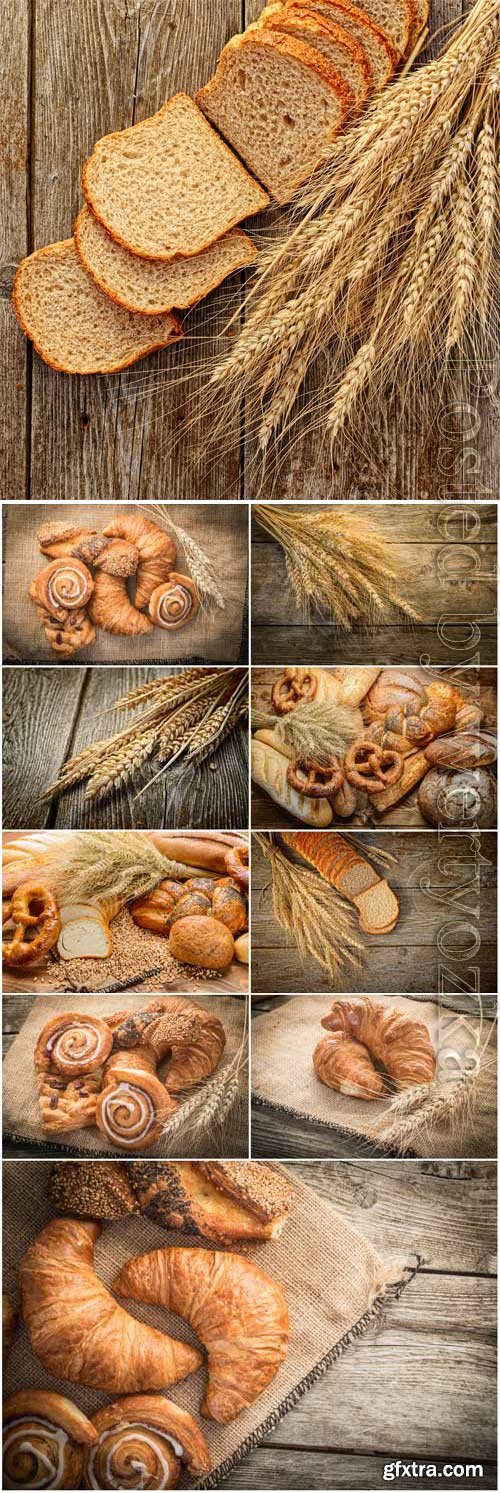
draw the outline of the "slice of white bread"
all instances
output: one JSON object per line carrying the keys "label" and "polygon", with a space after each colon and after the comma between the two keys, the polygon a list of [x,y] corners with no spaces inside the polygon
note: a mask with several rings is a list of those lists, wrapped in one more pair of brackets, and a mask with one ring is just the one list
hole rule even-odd
{"label": "slice of white bread", "polygon": [[336,136],[348,111],[351,94],[346,84],[326,58],[306,45],[287,36],[256,28],[236,37],[223,49],[215,76],[197,95],[197,103],[280,203],[288,201],[300,184],[306,180],[327,152],[329,144]]}
{"label": "slice of white bread", "polygon": [[372,87],[371,72],[364,50],[356,40],[334,23],[298,5],[291,8],[275,11],[273,7],[266,7],[257,25],[269,30],[292,36],[310,46],[327,58],[345,81],[353,97],[353,107],[357,112],[361,109]]}
{"label": "slice of white bread", "polygon": [[83,169],[82,180],[84,194],[96,217],[116,241],[130,252],[148,259],[170,260],[179,255],[189,256],[200,253],[246,217],[264,209],[269,198],[206,121],[193,99],[180,93],[163,106],[156,115],[128,129],[101,138]]}
{"label": "slice of white bread", "polygon": [[362,8],[366,15],[376,23],[386,34],[393,44],[399,56],[403,56],[407,48],[410,35],[414,24],[415,8],[415,0],[363,0]]}
{"label": "slice of white bread", "polygon": [[414,0],[414,15],[407,48],[407,54],[411,51],[415,45],[421,33],[427,25],[429,16],[429,0]]}
{"label": "slice of white bread", "polygon": [[[321,15],[344,28],[346,32],[362,45],[371,68],[374,89],[378,91],[391,79],[398,62],[398,54],[392,43],[383,31],[351,0],[307,0],[307,7],[311,13]],[[292,14],[295,9],[294,0],[288,0],[287,4],[282,7]],[[301,0],[301,7],[306,1]]]}
{"label": "slice of white bread", "polygon": [[84,268],[72,238],[35,251],[21,263],[14,280],[13,305],[21,326],[43,360],[56,370],[78,374],[118,372],[158,348],[164,347],[183,336],[179,320],[170,314],[154,318],[135,315],[117,305],[100,291]]}
{"label": "slice of white bread", "polygon": [[185,258],[179,257],[169,262],[146,260],[131,254],[108,235],[86,203],[77,218],[74,231],[76,248],[85,268],[105,294],[128,310],[149,316],[163,314],[173,308],[184,309],[191,307],[206,296],[231,273],[255,261],[258,251],[249,237],[236,227],[198,255]]}

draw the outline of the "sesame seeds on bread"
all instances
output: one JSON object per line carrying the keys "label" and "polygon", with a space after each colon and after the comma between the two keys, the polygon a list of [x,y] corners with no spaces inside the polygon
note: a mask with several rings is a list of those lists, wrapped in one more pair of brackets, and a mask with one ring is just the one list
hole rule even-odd
{"label": "sesame seeds on bread", "polygon": [[273,1238],[279,1234],[293,1205],[294,1191],[286,1177],[266,1163],[250,1161],[223,1161],[219,1162],[199,1162],[200,1169],[214,1186],[234,1198],[259,1219],[273,1224]]}
{"label": "sesame seeds on bread", "polygon": [[101,138],[84,166],[82,177],[84,195],[95,215],[111,236],[128,251],[147,259],[172,260],[178,255],[198,255],[246,217],[260,212],[268,203],[267,195],[210,125],[192,98],[179,93],[153,116],[130,128]]}
{"label": "sesame seeds on bread", "polygon": [[352,94],[346,83],[330,62],[311,47],[284,34],[272,33],[263,28],[253,28],[229,42],[222,52],[215,76],[197,95],[199,106],[278,201],[284,204],[308,177],[327,153],[330,142],[335,138],[348,112]]}
{"label": "sesame seeds on bread", "polygon": [[235,1198],[216,1187],[203,1172],[201,1164],[194,1162],[154,1163],[133,1161],[130,1165],[130,1178],[143,1212],[154,1221],[166,1228],[179,1230],[221,1245],[265,1240],[273,1236],[274,1221],[257,1216]]}
{"label": "sesame seeds on bread", "polygon": [[120,305],[142,315],[160,315],[172,309],[187,309],[205,297],[231,273],[255,261],[258,252],[251,240],[242,230],[235,228],[197,255],[165,262],[143,259],[130,253],[111,237],[85,204],[75,223],[75,243],[84,267],[103,291]]}
{"label": "sesame seeds on bread", "polygon": [[118,305],[101,292],[84,268],[72,238],[38,250],[22,261],[14,279],[13,304],[19,323],[44,361],[55,370],[81,374],[118,372],[156,349],[165,347],[182,337],[182,328],[177,318],[170,313],[161,317],[137,316]]}

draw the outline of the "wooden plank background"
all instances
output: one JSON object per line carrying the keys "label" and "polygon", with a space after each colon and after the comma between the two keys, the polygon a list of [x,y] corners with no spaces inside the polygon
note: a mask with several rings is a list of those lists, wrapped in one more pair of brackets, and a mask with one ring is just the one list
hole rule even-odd
{"label": "wooden plank background", "polygon": [[[400,902],[400,918],[391,935],[365,936],[365,958],[359,970],[344,966],[336,988],[343,991],[433,993],[437,990],[471,992],[471,1011],[477,998],[473,992],[476,981],[481,994],[496,991],[496,833],[484,831],[471,837],[460,833],[369,831],[356,834],[355,841],[370,860],[370,847],[382,848],[397,858],[397,864],[388,868],[387,877]],[[311,955],[302,963],[292,936],[282,931],[272,912],[271,868],[252,836],[252,988],[255,1000],[260,995],[331,990],[327,975]],[[479,868],[474,857],[478,850],[482,859]]]}
{"label": "wooden plank background", "polygon": [[373,521],[401,575],[401,590],[424,620],[407,628],[388,614],[379,624],[353,628],[349,635],[315,617],[307,628],[300,620],[287,579],[283,551],[252,516],[251,562],[252,584],[252,657],[254,664],[291,663],[316,664],[381,662],[399,664],[424,662],[460,667],[470,664],[496,664],[497,652],[497,510],[491,504],[458,505],[444,509],[437,503],[427,503],[415,508],[411,506],[364,505],[363,516]]}
{"label": "wooden plank background", "polygon": [[[197,406],[207,360],[230,343],[219,335],[228,315],[241,301],[245,279],[241,274],[186,317],[186,342],[113,377],[72,378],[50,371],[26,345],[9,303],[14,270],[24,254],[49,242],[68,237],[81,202],[80,169],[98,137],[146,118],[179,89],[192,93],[211,76],[222,44],[260,13],[263,0],[92,0],[4,0],[1,32],[4,187],[0,189],[3,230],[0,271],[0,309],[4,352],[0,381],[0,489],[4,498],[80,499],[112,496],[117,500],[271,495],[288,498],[373,497],[496,497],[499,448],[498,428],[488,391],[496,381],[493,367],[472,373],[479,390],[469,393],[470,370],[458,370],[452,404],[437,410],[422,453],[415,448],[421,436],[419,410],[410,408],[403,390],[371,439],[370,461],[359,451],[334,471],[325,459],[320,429],[285,452],[275,484],[270,473],[260,491],[238,419],[221,448],[201,459],[196,430],[177,440],[189,397]],[[463,0],[431,0],[431,31],[436,32],[461,18]]]}
{"label": "wooden plank background", "polygon": [[[357,812],[348,822],[334,819],[332,828],[354,828],[359,827],[425,829],[430,828],[418,808],[418,785],[384,815],[380,815],[366,793],[359,791]],[[480,704],[485,716],[485,722],[496,730],[497,712],[497,678],[495,669],[471,669],[460,671],[457,683],[467,701]],[[251,799],[251,821],[253,829],[304,827],[303,823],[274,801],[266,791],[252,780]],[[270,698],[273,685],[280,676],[280,670],[271,668],[254,668],[251,672],[251,709],[273,710]],[[445,679],[450,678],[446,670],[438,676]],[[495,815],[489,827],[495,828],[497,820]],[[492,767],[492,774],[496,774],[496,767]]]}
{"label": "wooden plank background", "polygon": [[215,756],[202,762],[194,773],[181,761],[137,798],[138,791],[161,767],[155,756],[146,767],[137,769],[120,789],[94,801],[85,801],[85,785],[78,785],[53,802],[40,802],[40,793],[56,779],[64,762],[90,744],[125,727],[128,722],[122,713],[103,714],[122,694],[148,680],[176,673],[171,667],[119,667],[107,668],[3,668],[3,823],[6,830],[49,828],[188,828],[223,829],[246,828],[248,824],[248,733],[245,721],[224,741]]}

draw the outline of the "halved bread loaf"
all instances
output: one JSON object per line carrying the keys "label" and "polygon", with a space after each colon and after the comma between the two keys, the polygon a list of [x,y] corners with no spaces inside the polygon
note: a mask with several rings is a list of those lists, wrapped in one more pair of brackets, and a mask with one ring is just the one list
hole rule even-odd
{"label": "halved bread loaf", "polygon": [[258,24],[267,30],[290,36],[312,47],[329,60],[346,83],[352,95],[352,108],[357,111],[361,109],[371,88],[371,72],[366,56],[360,44],[334,23],[297,5],[292,9],[281,9],[277,12],[271,7],[264,11]]}
{"label": "halved bread loaf", "polygon": [[[307,5],[311,13],[321,15],[340,26],[363,47],[371,69],[374,89],[378,90],[385,86],[394,73],[398,60],[398,54],[385,32],[356,5],[350,0],[307,0]],[[292,14],[295,8],[294,0],[290,0],[285,9]]]}
{"label": "halved bread loaf", "polygon": [[336,136],[348,111],[351,95],[347,85],[326,58],[306,45],[287,36],[257,28],[234,38],[223,50],[215,76],[197,95],[199,105],[260,180],[264,182],[278,202],[285,202],[312,172],[327,152],[329,144]]}
{"label": "halved bread loaf", "polygon": [[246,217],[264,209],[269,199],[208,123],[192,99],[180,93],[162,107],[157,114],[128,129],[101,138],[84,167],[82,177],[83,192],[93,212],[112,237],[128,251],[148,259],[170,260],[179,255],[198,255]]}
{"label": "halved bread loaf", "polygon": [[117,305],[101,292],[84,269],[72,238],[36,251],[21,263],[14,280],[13,305],[21,326],[43,360],[56,370],[80,374],[117,372],[129,366],[157,348],[165,347],[183,336],[179,320],[170,314],[155,318],[138,316]]}
{"label": "halved bread loaf", "polygon": [[280,1202],[276,1217],[247,1207],[244,1192],[240,1200],[232,1187],[229,1194],[221,1190],[221,1178],[216,1186],[203,1172],[199,1163],[151,1163],[137,1162],[131,1164],[131,1181],[140,1203],[141,1209],[152,1220],[168,1229],[178,1229],[221,1245],[272,1238],[280,1229],[283,1219],[283,1206]]}
{"label": "halved bread loaf", "polygon": [[256,261],[257,250],[249,237],[236,227],[198,255],[185,258],[179,257],[169,262],[146,260],[130,253],[108,235],[86,203],[75,222],[75,243],[84,267],[104,292],[119,304],[142,315],[160,315],[175,307],[181,309],[190,307],[205,297],[229,275],[239,268]]}

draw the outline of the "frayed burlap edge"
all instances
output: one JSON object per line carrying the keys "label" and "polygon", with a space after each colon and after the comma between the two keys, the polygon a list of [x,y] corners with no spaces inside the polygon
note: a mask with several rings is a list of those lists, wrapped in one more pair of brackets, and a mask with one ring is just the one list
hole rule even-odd
{"label": "frayed burlap edge", "polygon": [[304,1122],[315,1125],[326,1130],[333,1131],[346,1138],[362,1142],[366,1145],[372,1144],[376,1145],[378,1151],[382,1151],[388,1156],[394,1158],[402,1158],[418,1159],[417,1154],[408,1149],[402,1151],[389,1146],[375,1138],[371,1138],[364,1133],[353,1129],[348,1129],[335,1122],[317,1118],[308,1113],[300,1111],[290,1106],[276,1104],[252,1093],[252,1103],[259,1107],[273,1112],[285,1114]]}
{"label": "frayed burlap edge", "polygon": [[270,1415],[240,1445],[233,1454],[214,1469],[207,1478],[193,1485],[197,1489],[210,1489],[219,1487],[235,1468],[274,1431],[287,1414],[314,1385],[338,1360],[354,1341],[360,1338],[381,1316],[383,1307],[392,1301],[397,1301],[419,1272],[424,1262],[422,1257],[417,1255],[415,1265],[407,1267],[403,1276],[381,1290],[365,1313],[288,1394]]}

